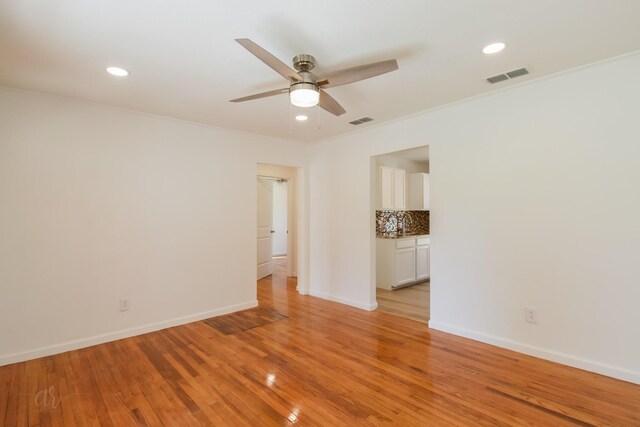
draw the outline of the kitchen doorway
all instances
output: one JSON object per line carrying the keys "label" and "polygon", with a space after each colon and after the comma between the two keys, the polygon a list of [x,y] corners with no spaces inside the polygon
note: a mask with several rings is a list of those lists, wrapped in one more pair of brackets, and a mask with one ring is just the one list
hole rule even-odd
{"label": "kitchen doorway", "polygon": [[430,318],[430,305],[431,283],[430,258],[431,254],[429,150],[428,146],[424,146],[372,157],[371,167],[375,246],[373,253],[375,272],[372,285],[377,305],[377,310],[418,321],[427,324]]}

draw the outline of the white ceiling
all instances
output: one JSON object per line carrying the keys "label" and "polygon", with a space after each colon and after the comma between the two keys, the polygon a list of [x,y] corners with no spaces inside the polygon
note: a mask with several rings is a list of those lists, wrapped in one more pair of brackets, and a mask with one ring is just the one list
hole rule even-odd
{"label": "white ceiling", "polygon": [[[180,1],[156,0],[3,0],[0,4],[0,85],[44,92],[234,129],[303,141],[316,140],[362,128],[503,87],[640,49],[640,0],[405,0],[397,3],[384,0],[326,0],[317,2],[281,0],[202,0]],[[287,82],[233,40],[240,37],[248,37],[288,64],[297,53],[310,53],[316,57],[318,73],[396,57],[400,70],[346,86],[327,89],[348,111],[338,118],[316,108],[310,109],[310,121],[294,124],[290,134],[290,108],[287,95],[234,104],[229,99],[287,86]],[[485,82],[486,77],[527,65],[531,75],[492,86]],[[507,50],[493,56],[482,55],[482,46],[499,40],[507,42]],[[108,64],[127,68],[132,74],[124,80],[110,76],[103,71]],[[368,115],[376,121],[355,127],[347,122]]]}

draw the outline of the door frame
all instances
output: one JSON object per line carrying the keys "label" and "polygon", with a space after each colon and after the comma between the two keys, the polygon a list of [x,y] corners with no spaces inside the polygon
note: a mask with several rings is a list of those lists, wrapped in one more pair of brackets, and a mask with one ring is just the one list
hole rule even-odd
{"label": "door frame", "polygon": [[[258,162],[256,176],[270,179],[287,181],[287,202],[288,206],[287,215],[287,227],[289,232],[287,238],[287,276],[292,277],[297,277],[297,289],[300,294],[308,295],[308,247],[308,201],[306,196],[308,192],[308,185],[307,168],[285,165],[262,163]],[[256,209],[257,207],[257,194],[256,196]]]}

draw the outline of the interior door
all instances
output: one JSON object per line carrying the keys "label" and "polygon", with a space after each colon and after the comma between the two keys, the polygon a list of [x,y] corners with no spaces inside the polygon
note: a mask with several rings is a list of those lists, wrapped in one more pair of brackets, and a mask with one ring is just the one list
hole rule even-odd
{"label": "interior door", "polygon": [[287,256],[288,222],[288,182],[280,180],[273,182],[273,218],[272,220],[274,233],[272,234],[273,240],[273,256]]}
{"label": "interior door", "polygon": [[273,268],[272,260],[273,256],[272,250],[273,222],[273,212],[272,208],[273,198],[273,181],[262,178],[258,178],[257,185],[257,200],[258,204],[257,215],[257,278],[260,279],[272,274]]}

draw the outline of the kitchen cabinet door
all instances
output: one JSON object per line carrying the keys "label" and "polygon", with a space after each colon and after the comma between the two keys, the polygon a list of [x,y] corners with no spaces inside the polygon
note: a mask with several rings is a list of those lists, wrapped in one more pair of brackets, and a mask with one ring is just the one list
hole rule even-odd
{"label": "kitchen cabinet door", "polygon": [[415,282],[416,278],[416,247],[409,247],[411,248],[396,249],[395,264],[395,281],[394,285],[397,286]]}
{"label": "kitchen cabinet door", "polygon": [[405,176],[405,170],[401,169],[394,169],[393,172],[394,176],[393,183],[394,192],[393,193],[393,209],[402,210],[406,209],[406,198],[405,191],[406,193]]}
{"label": "kitchen cabinet door", "polygon": [[410,210],[430,210],[430,178],[429,174],[423,173],[418,173],[414,174],[411,174],[409,180],[409,190],[408,205]]}
{"label": "kitchen cabinet door", "polygon": [[405,170],[401,169],[397,169],[389,167],[381,166],[380,169],[380,196],[380,205],[379,209],[388,210],[402,210],[406,209],[406,180]]}
{"label": "kitchen cabinet door", "polygon": [[394,209],[394,169],[386,167],[380,167],[380,191],[381,209]]}
{"label": "kitchen cabinet door", "polygon": [[416,281],[425,280],[430,279],[430,248],[429,244],[424,246],[418,246],[416,249]]}

